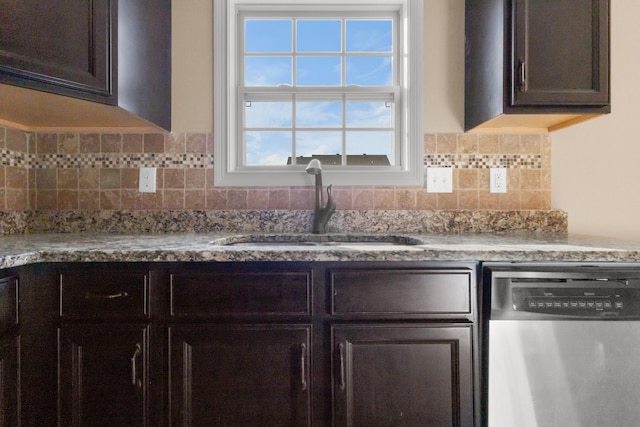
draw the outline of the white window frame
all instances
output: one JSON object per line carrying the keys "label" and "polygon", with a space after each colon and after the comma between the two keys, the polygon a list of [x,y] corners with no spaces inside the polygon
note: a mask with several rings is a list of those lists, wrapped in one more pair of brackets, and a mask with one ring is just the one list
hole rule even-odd
{"label": "white window frame", "polygon": [[238,91],[240,75],[237,65],[238,57],[237,14],[240,9],[249,7],[270,10],[281,8],[288,11],[297,9],[308,11],[311,4],[318,8],[351,10],[358,9],[372,11],[398,9],[401,39],[398,44],[400,64],[398,64],[400,105],[396,126],[400,139],[399,149],[400,163],[399,167],[379,166],[356,167],[349,166],[323,167],[324,183],[349,186],[358,185],[381,185],[404,186],[423,185],[423,91],[422,28],[423,0],[347,0],[337,3],[309,0],[213,0],[214,7],[214,186],[287,186],[308,185],[313,182],[313,177],[304,172],[305,165],[274,167],[243,167],[237,160],[241,148],[235,143],[242,140],[242,130]]}

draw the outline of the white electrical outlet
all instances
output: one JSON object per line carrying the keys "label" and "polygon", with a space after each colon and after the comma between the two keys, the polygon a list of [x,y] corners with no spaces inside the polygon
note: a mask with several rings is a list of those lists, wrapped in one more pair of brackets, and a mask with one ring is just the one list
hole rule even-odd
{"label": "white electrical outlet", "polygon": [[156,167],[141,167],[139,170],[139,192],[156,193]]}
{"label": "white electrical outlet", "polygon": [[428,193],[453,193],[453,185],[452,183],[453,179],[452,168],[444,167],[428,167],[426,170],[426,185]]}
{"label": "white electrical outlet", "polygon": [[507,193],[507,168],[490,168],[490,193]]}

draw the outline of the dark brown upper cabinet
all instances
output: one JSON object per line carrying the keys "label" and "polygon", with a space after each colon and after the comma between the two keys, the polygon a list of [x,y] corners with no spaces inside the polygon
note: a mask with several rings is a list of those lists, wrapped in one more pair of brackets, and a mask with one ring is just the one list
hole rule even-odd
{"label": "dark brown upper cabinet", "polygon": [[91,0],[83,1],[55,0],[43,2],[39,0],[26,0],[20,1],[0,0],[0,98],[6,106],[0,108],[0,123],[29,130],[94,127],[102,128],[123,127],[171,129],[171,0]]}
{"label": "dark brown upper cabinet", "polygon": [[555,130],[610,112],[610,33],[609,0],[467,0],[465,10],[465,130],[483,131],[510,128]]}

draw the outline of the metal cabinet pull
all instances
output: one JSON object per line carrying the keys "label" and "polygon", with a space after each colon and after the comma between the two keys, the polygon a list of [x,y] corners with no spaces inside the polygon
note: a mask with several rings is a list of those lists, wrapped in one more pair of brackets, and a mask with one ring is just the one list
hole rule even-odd
{"label": "metal cabinet pull", "polygon": [[340,377],[339,387],[341,391],[345,391],[345,369],[344,350],[344,346],[341,342],[338,346],[339,357]]}
{"label": "metal cabinet pull", "polygon": [[137,370],[137,360],[138,356],[142,353],[142,347],[140,343],[137,343],[135,349],[133,356],[131,358],[131,379],[132,383],[135,387],[142,388],[142,380],[138,379]]}
{"label": "metal cabinet pull", "polygon": [[301,373],[300,371],[301,377],[301,389],[302,391],[306,391],[307,389],[306,370],[305,366],[306,362],[306,346],[303,342],[300,346],[301,354]]}
{"label": "metal cabinet pull", "polygon": [[124,291],[120,291],[120,292],[109,294],[98,294],[87,292],[85,295],[85,299],[96,299],[107,300],[120,298],[127,297],[128,293]]}
{"label": "metal cabinet pull", "polygon": [[526,88],[526,64],[524,60],[520,58],[518,66],[518,82],[519,90],[520,92],[524,92]]}

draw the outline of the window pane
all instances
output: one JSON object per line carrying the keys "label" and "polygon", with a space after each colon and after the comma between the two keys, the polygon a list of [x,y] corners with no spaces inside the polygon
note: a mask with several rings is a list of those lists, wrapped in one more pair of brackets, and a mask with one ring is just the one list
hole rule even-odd
{"label": "window pane", "polygon": [[387,103],[383,101],[370,102],[350,101],[346,103],[346,127],[376,127],[387,128],[391,127],[391,116],[392,108],[387,106]]}
{"label": "window pane", "polygon": [[247,128],[282,127],[292,127],[292,102],[270,102],[252,101],[245,103],[245,125]]}
{"label": "window pane", "polygon": [[392,52],[392,20],[348,20],[346,23],[346,48],[347,52]]}
{"label": "window pane", "polygon": [[296,103],[296,127],[342,127],[342,102],[322,102],[300,101]]}
{"label": "window pane", "polygon": [[373,166],[383,164],[393,164],[392,151],[393,138],[392,137],[392,132],[354,131],[346,133],[347,161],[347,165],[369,165]]}
{"label": "window pane", "polygon": [[307,157],[323,155],[335,155],[341,152],[342,148],[341,136],[341,132],[331,131],[300,131],[296,133],[296,155]]}
{"label": "window pane", "polygon": [[369,56],[351,56],[346,58],[346,85],[353,84],[363,86],[392,86],[392,56],[375,57]]}
{"label": "window pane", "polygon": [[297,60],[297,80],[296,84],[300,86],[337,86],[341,85],[341,69],[340,65],[341,61],[340,57],[332,57],[299,57]]}
{"label": "window pane", "polygon": [[341,22],[338,20],[297,20],[297,45],[296,47],[298,52],[341,52]]}
{"label": "window pane", "polygon": [[292,20],[252,20],[250,19],[245,21],[245,52],[251,53],[292,52]]}
{"label": "window pane", "polygon": [[245,133],[246,141],[246,165],[251,166],[265,165],[276,166],[282,166],[287,164],[287,160],[291,156],[292,136],[292,132],[260,131],[251,131]]}
{"label": "window pane", "polygon": [[277,86],[283,84],[292,85],[292,57],[245,57],[245,86]]}

